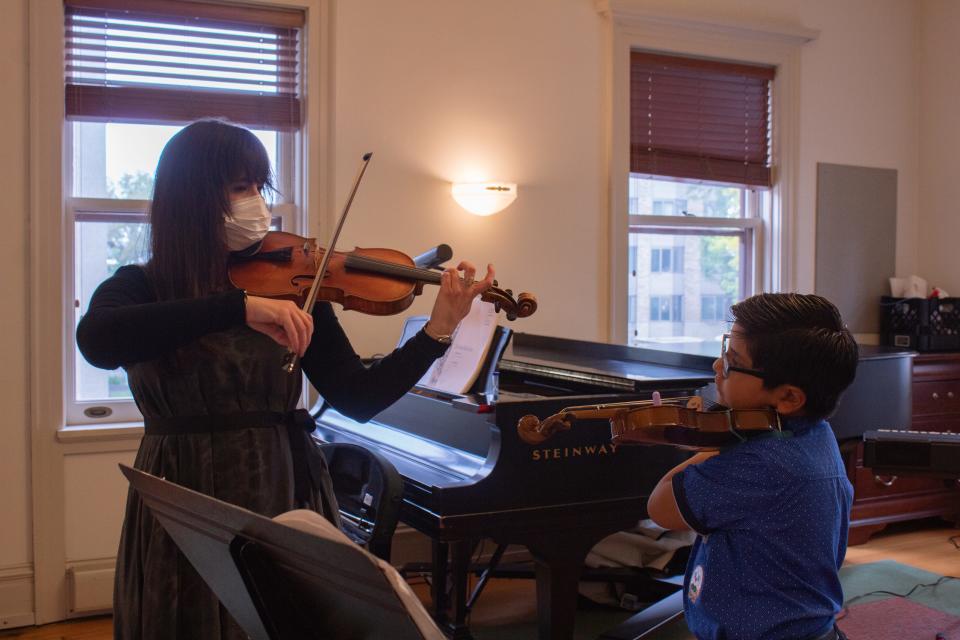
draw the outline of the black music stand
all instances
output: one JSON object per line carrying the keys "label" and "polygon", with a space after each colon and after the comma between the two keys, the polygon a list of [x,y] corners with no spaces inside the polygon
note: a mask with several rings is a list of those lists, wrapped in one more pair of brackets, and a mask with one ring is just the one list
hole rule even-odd
{"label": "black music stand", "polygon": [[401,580],[393,569],[354,544],[330,523],[319,528],[320,536],[275,521],[126,466],[119,467],[150,510],[245,632],[254,640],[319,639],[351,638],[361,640],[388,637],[399,640],[443,639],[443,635],[410,591],[390,580]]}

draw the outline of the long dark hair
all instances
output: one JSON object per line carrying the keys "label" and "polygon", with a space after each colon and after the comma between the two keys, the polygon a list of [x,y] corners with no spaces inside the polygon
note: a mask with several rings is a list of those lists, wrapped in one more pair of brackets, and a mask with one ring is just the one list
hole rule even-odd
{"label": "long dark hair", "polygon": [[269,158],[263,145],[250,130],[217,120],[201,120],[188,125],[172,137],[163,149],[158,163],[150,212],[152,256],[146,268],[160,300],[200,297],[228,288],[227,263],[229,254],[225,241],[223,218],[231,210],[227,189],[232,182],[246,181],[272,189]]}

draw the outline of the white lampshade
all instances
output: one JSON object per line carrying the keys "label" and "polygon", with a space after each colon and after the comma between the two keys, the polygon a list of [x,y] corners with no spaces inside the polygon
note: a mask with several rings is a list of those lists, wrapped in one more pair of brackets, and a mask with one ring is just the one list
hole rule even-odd
{"label": "white lampshade", "polygon": [[517,185],[513,183],[453,183],[452,188],[453,197],[459,205],[471,213],[481,216],[487,216],[498,212],[510,205],[517,197]]}

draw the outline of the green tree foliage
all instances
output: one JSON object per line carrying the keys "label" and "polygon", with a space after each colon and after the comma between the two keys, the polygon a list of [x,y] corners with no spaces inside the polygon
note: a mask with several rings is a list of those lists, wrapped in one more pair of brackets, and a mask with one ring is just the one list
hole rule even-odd
{"label": "green tree foliage", "polygon": [[[704,279],[717,283],[725,295],[737,300],[739,291],[739,239],[733,236],[703,236],[701,240],[701,268]],[[688,201],[699,200],[703,202],[703,216],[708,217],[735,218],[741,215],[740,189],[698,185],[688,188]]]}
{"label": "green tree foliage", "polygon": [[739,241],[737,237],[731,236],[702,236],[701,241],[701,268],[704,279],[718,283],[724,294],[738,300],[739,286]]}
{"label": "green tree foliage", "polygon": [[[109,225],[107,236],[108,252],[107,265],[110,275],[122,266],[146,262],[148,257],[149,237],[149,225],[141,223],[114,223]],[[153,175],[139,170],[136,174],[124,173],[116,184],[109,182],[107,191],[111,198],[147,200],[152,197],[153,183]]]}
{"label": "green tree foliage", "polygon": [[108,272],[112,275],[119,267],[131,264],[141,264],[147,261],[149,249],[148,225],[144,223],[113,223],[109,225],[107,236],[107,264]]}
{"label": "green tree foliage", "polygon": [[153,184],[153,175],[144,171],[139,171],[134,174],[126,173],[121,176],[117,184],[108,183],[108,192],[111,197],[125,199],[141,199],[143,200],[152,198]]}

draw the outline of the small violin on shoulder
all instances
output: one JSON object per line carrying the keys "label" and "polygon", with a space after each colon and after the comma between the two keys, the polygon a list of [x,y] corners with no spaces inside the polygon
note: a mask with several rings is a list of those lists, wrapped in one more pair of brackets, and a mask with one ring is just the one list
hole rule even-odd
{"label": "small violin on shoulder", "polygon": [[660,399],[656,391],[655,398],[651,400],[568,407],[542,420],[533,415],[526,415],[519,420],[517,428],[520,439],[532,445],[540,444],[559,432],[570,430],[578,420],[608,420],[611,431],[612,444],[666,445],[697,451],[714,450],[743,441],[753,435],[782,431],[779,415],[773,409],[703,411],[702,398],[695,396]]}

